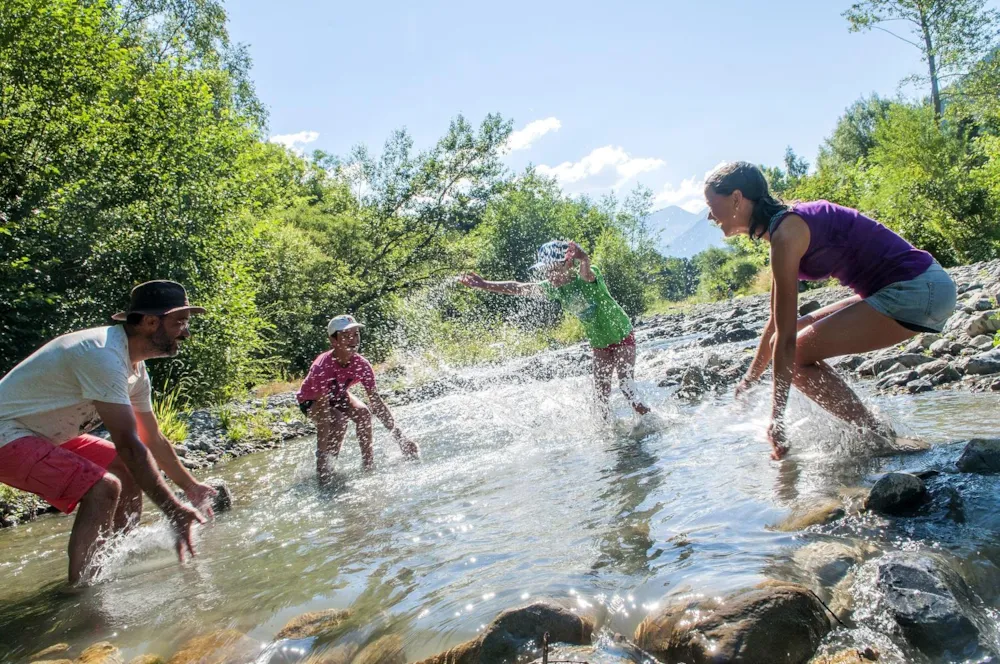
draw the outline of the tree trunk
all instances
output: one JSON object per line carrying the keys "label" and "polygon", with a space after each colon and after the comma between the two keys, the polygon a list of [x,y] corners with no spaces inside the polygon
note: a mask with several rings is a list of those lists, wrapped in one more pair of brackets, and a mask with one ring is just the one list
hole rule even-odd
{"label": "tree trunk", "polygon": [[940,124],[943,111],[939,88],[938,74],[934,49],[927,17],[921,9],[920,14],[920,26],[924,39],[926,52],[928,63],[931,88],[932,101],[935,117],[935,123]]}

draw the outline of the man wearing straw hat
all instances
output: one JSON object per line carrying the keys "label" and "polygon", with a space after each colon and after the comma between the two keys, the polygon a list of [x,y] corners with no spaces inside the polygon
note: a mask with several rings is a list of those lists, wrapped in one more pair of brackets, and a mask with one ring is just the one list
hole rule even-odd
{"label": "man wearing straw hat", "polygon": [[[72,585],[81,581],[107,536],[127,530],[138,522],[144,493],[165,513],[176,538],[176,551],[182,562],[186,551],[193,556],[192,532],[194,524],[206,521],[200,512],[180,502],[160,477],[160,468],[183,490],[192,504],[211,516],[210,500],[216,490],[197,482],[180,463],[171,443],[162,434],[152,410],[150,381],[143,361],[177,355],[179,342],[189,337],[189,317],[206,310],[189,304],[183,285],[170,281],[150,281],[132,289],[129,309],[111,317],[124,324],[94,328],[63,335],[45,344],[0,379],[0,483],[36,494],[67,515],[79,505],[69,542],[69,580]],[[111,441],[88,434],[101,423],[111,435]]]}

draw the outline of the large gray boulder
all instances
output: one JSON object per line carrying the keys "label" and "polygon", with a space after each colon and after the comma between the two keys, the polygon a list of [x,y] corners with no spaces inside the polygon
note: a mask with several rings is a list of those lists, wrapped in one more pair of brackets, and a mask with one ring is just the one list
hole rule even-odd
{"label": "large gray boulder", "polygon": [[962,472],[985,474],[1000,473],[1000,439],[972,439],[966,446],[957,462],[958,469]]}
{"label": "large gray boulder", "polygon": [[971,594],[964,580],[940,561],[926,554],[895,551],[876,562],[875,587],[883,608],[896,623],[908,641],[928,656],[950,661],[964,659],[978,649],[978,631],[968,614],[974,612],[968,601]]}
{"label": "large gray boulder", "polygon": [[903,514],[921,504],[927,498],[927,491],[923,480],[913,474],[901,472],[893,472],[885,475],[876,482],[864,503],[865,509],[886,514]]}

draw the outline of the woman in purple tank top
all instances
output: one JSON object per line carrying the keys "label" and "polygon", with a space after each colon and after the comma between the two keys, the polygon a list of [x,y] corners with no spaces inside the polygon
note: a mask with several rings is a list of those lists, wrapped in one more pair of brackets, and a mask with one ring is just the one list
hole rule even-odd
{"label": "woman in purple tank top", "polygon": [[[954,282],[929,253],[916,249],[895,233],[857,211],[824,201],[787,205],[771,196],[763,173],[751,163],[737,162],[721,166],[706,179],[705,192],[711,219],[719,225],[727,237],[743,234],[769,242],[772,279],[770,316],[749,371],[736,389],[737,396],[756,383],[773,359],[772,419],[767,433],[773,449],[772,458],[779,459],[787,452],[784,413],[791,384],[835,416],[867,430],[894,438],[891,428],[873,415],[839,375],[825,362],[828,358],[866,352],[895,345],[920,332],[940,332],[955,306],[956,294]],[[822,280],[835,277],[856,295],[799,318],[797,304],[799,280]]]}

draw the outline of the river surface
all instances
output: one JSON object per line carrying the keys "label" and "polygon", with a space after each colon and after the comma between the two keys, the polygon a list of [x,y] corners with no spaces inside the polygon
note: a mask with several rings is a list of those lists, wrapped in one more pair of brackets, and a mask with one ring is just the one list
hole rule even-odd
{"label": "river surface", "polygon": [[[651,376],[643,380],[643,352],[672,353],[662,344],[640,350],[639,387],[657,416],[639,423],[616,394],[617,424],[605,426],[590,413],[590,382],[585,376],[493,388],[395,408],[398,421],[424,448],[421,463],[406,463],[383,430],[376,433],[376,473],[362,474],[357,444],[350,433],[339,462],[339,486],[319,489],[314,475],[314,439],[294,440],[278,450],[254,454],[219,466],[210,474],[226,479],[235,495],[234,509],[198,531],[198,557],[179,567],[164,528],[156,514],[146,514],[142,528],[114,546],[97,583],[77,594],[65,593],[66,546],[72,519],[54,515],[0,533],[0,659],[15,661],[52,643],[67,642],[77,647],[109,639],[129,658],[146,652],[168,656],[186,639],[212,629],[233,627],[266,644],[288,620],[309,610],[351,608],[360,626],[348,637],[360,643],[390,631],[402,635],[410,662],[471,638],[500,611],[532,599],[555,598],[597,615],[606,631],[630,635],[643,617],[670,596],[691,592],[719,594],[782,575],[795,577],[792,553],[813,538],[845,537],[842,532],[783,532],[773,527],[795,510],[838,494],[843,487],[870,484],[872,476],[902,462],[860,456],[845,431],[797,395],[791,407],[793,455],[783,463],[770,462],[764,438],[767,388],[758,391],[748,408],[721,394],[693,404],[677,400]],[[902,430],[936,444],[997,432],[997,396],[937,391],[919,396],[869,399]],[[969,556],[982,548],[972,537]],[[889,541],[887,548],[919,545]]]}

